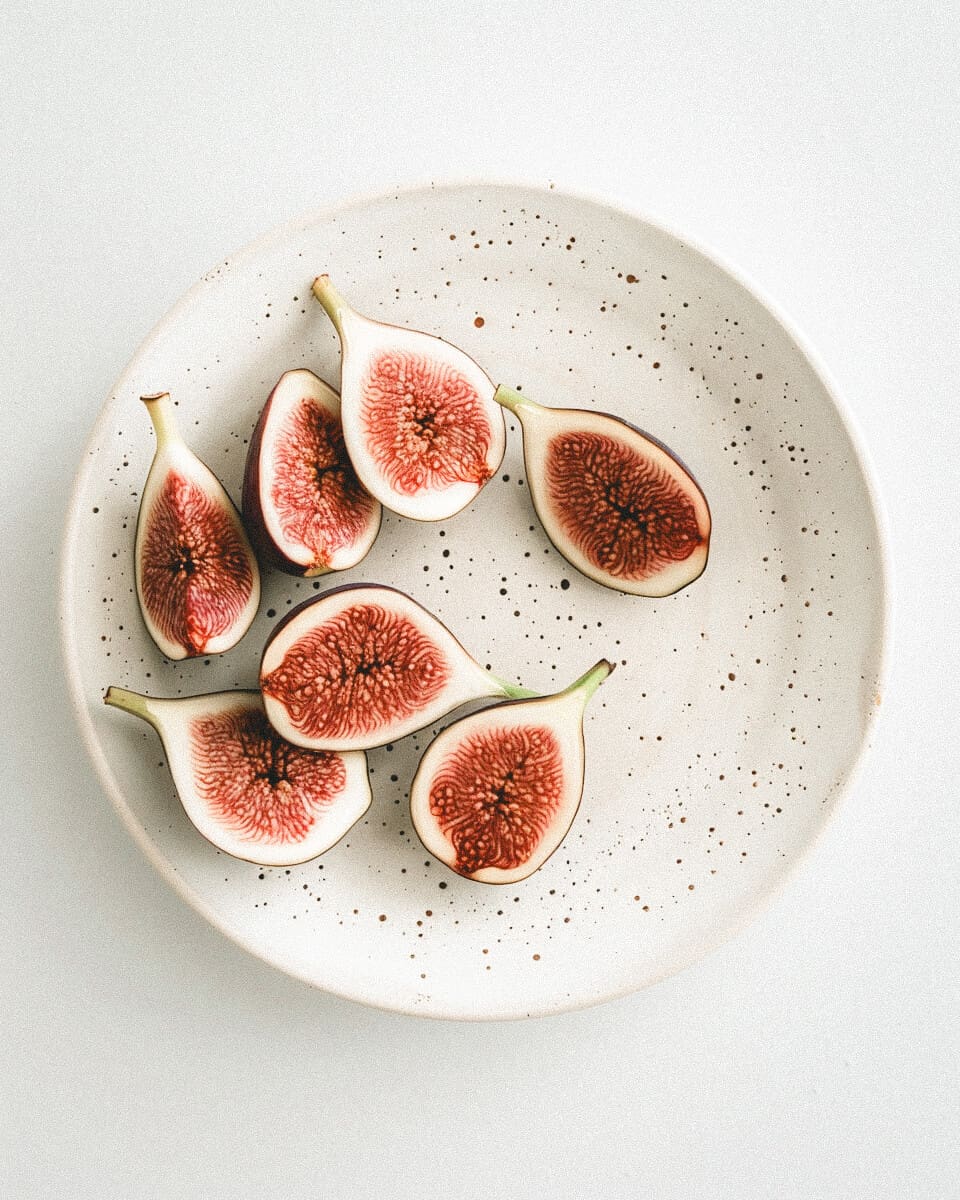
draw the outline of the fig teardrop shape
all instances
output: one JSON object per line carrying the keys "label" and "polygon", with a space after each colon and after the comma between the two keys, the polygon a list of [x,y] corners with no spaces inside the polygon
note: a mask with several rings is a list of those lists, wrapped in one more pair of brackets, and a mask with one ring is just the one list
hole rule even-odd
{"label": "fig teardrop shape", "polygon": [[341,339],[341,416],[347,449],[361,482],[386,508],[412,519],[434,521],[448,518],[469,504],[496,471],[505,452],[505,421],[493,399],[494,387],[487,375],[467,354],[439,337],[363,317],[345,301],[325,274],[313,283],[313,292],[333,322]]}
{"label": "fig teardrop shape", "polygon": [[274,387],[262,411],[249,446],[245,469],[242,505],[244,519],[262,561],[294,575],[311,576],[353,567],[366,555],[377,535],[381,520],[381,505],[361,486],[346,451],[340,419],[340,403],[337,393],[308,369],[286,371]]}
{"label": "fig teardrop shape", "polygon": [[442,731],[423,755],[411,788],[411,819],[425,848],[459,875],[483,883],[514,883],[531,875],[558,848],[569,829],[580,804],[585,774],[583,719],[586,703],[614,667],[603,659],[567,689],[552,695],[497,704],[462,718]]}
{"label": "fig teardrop shape", "polygon": [[340,840],[370,806],[371,794],[364,754],[317,753],[294,747],[280,738],[267,722],[258,691],[228,691],[186,698],[152,698],[119,687],[109,687],[104,702],[138,717],[152,725],[161,737],[178,795],[191,822],[209,842],[232,856],[266,866],[290,866],[316,858]]}
{"label": "fig teardrop shape", "polygon": [[600,584],[628,593],[656,598],[672,594],[697,579],[706,567],[711,533],[711,517],[706,498],[695,480],[664,445],[617,417],[602,412],[541,406],[503,385],[496,390],[495,399],[518,418],[522,431],[527,481],[535,509],[550,540],[573,566]]}
{"label": "fig teardrop shape", "polygon": [[365,749],[389,743],[437,720],[463,703],[484,698],[534,695],[526,689],[499,680],[479,665],[440,621],[410,597],[393,588],[370,584],[337,587],[295,609],[275,630],[265,647],[259,673],[267,718],[282,737],[295,744],[313,749],[348,750]]}
{"label": "fig teardrop shape", "polygon": [[158,442],[141,498],[135,543],[135,575],[138,598],[146,627],[164,656],[176,660],[226,651],[237,643],[252,623],[260,601],[259,568],[237,511],[219,480],[185,444],[177,427],[173,405],[167,393],[141,397],[151,416]]}

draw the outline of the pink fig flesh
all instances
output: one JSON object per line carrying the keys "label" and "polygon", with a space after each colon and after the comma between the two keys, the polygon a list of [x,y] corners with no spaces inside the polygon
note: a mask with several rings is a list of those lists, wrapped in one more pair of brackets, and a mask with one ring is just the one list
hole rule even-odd
{"label": "pink fig flesh", "polygon": [[547,450],[546,488],[562,532],[598,570],[617,579],[642,580],[656,576],[673,564],[682,563],[703,546],[705,539],[695,502],[674,474],[616,438],[597,433],[569,432],[553,437]]}
{"label": "pink fig flesh", "polygon": [[235,834],[251,841],[272,844],[298,844],[308,836],[317,818],[345,786],[346,772],[340,756],[300,750],[276,736],[262,711],[254,707],[245,710],[196,717],[189,728],[198,793],[218,819]]}
{"label": "pink fig flesh", "polygon": [[579,409],[545,407],[502,385],[494,397],[520,419],[527,479],[534,506],[546,533],[559,551],[571,564],[599,584],[632,594],[658,598],[669,595],[699,578],[707,564],[711,533],[711,515],[704,493],[682,463],[664,444],[625,421],[608,413]]}
{"label": "pink fig flesh", "polygon": [[157,628],[169,642],[182,646],[190,657],[207,653],[213,641],[227,633],[240,619],[249,602],[255,582],[248,549],[232,515],[192,480],[171,469],[146,515],[141,554],[141,599]]}
{"label": "pink fig flesh", "polygon": [[359,420],[370,457],[389,486],[401,496],[415,496],[420,492],[441,490],[461,481],[482,487],[493,474],[489,461],[492,431],[484,402],[473,383],[454,365],[441,359],[407,351],[389,350],[372,357],[363,386]]}
{"label": "pink fig flesh", "polygon": [[457,874],[487,884],[515,883],[531,875],[552,855],[567,834],[579,806],[585,778],[584,711],[590,698],[615,667],[607,660],[601,660],[569,687],[550,696],[520,698],[479,710],[451,724],[436,737],[422,757],[410,789],[411,821],[425,848]]}
{"label": "pink fig flesh", "polygon": [[302,369],[285,372],[273,389],[259,417],[247,455],[242,505],[249,531],[262,560],[291,574],[311,576],[352,567],[364,557],[376,538],[381,518],[381,506],[364,488],[357,477],[345,448],[338,395],[313,373]]}
{"label": "pink fig flesh", "polygon": [[174,782],[185,812],[201,834],[224,852],[262,865],[289,866],[316,857],[335,844],[368,808],[371,796],[364,755],[314,752],[294,747],[279,736],[267,722],[260,694],[254,691],[236,691],[175,698],[148,697],[119,687],[110,687],[104,702],[150,723],[161,736]]}
{"label": "pink fig flesh", "polygon": [[264,649],[259,674],[267,718],[284,738],[305,748],[342,751],[367,749],[392,742],[427,725],[468,701],[492,697],[531,695],[528,690],[499,679],[478,664],[439,619],[403,592],[382,585],[358,584],[334,588],[293,610],[275,629]]}
{"label": "pink fig flesh", "polygon": [[451,865],[456,872],[469,877],[482,869],[515,871],[530,860],[560,808],[563,792],[563,757],[556,735],[550,727],[531,724],[512,728],[485,727],[465,738],[449,755],[433,779],[429,794],[430,812],[442,834],[451,844],[456,855]]}
{"label": "pink fig flesh", "polygon": [[299,735],[316,742],[356,738],[366,731],[373,711],[384,724],[407,721],[423,707],[431,704],[446,686],[450,673],[446,657],[431,638],[406,616],[381,604],[363,603],[344,609],[305,633],[289,647],[278,665],[260,680],[264,696],[282,702]]}

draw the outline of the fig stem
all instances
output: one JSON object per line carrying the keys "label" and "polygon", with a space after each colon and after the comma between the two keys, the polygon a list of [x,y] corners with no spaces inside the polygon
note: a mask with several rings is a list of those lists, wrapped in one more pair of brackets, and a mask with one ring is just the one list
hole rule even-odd
{"label": "fig stem", "polygon": [[156,434],[158,447],[179,437],[174,408],[168,392],[141,396],[142,402],[146,405]]}
{"label": "fig stem", "polygon": [[326,273],[316,277],[312,286],[313,295],[321,304],[334,325],[339,335],[343,338],[343,316],[345,312],[351,311],[350,307],[334,286]]}
{"label": "fig stem", "polygon": [[583,675],[565,690],[566,694],[581,692],[583,705],[586,704],[600,685],[615,669],[615,664],[605,659],[601,659]]}
{"label": "fig stem", "polygon": [[155,717],[150,707],[151,702],[149,698],[133,691],[121,687],[109,686],[103,698],[104,703],[135,716],[156,727]]}
{"label": "fig stem", "polygon": [[542,407],[525,397],[517,391],[502,384],[496,388],[494,395],[495,401],[518,417],[522,416],[522,410],[530,411]]}
{"label": "fig stem", "polygon": [[541,693],[518,685],[514,685],[495,676],[488,673],[489,676],[493,681],[504,693],[509,699],[525,699],[538,698],[543,694]]}

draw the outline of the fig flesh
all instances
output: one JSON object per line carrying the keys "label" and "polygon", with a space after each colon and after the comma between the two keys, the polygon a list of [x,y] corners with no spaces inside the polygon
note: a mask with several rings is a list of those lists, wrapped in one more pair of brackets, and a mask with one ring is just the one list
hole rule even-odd
{"label": "fig flesh", "polygon": [[604,413],[539,405],[504,385],[496,390],[495,399],[518,418],[522,432],[527,479],[535,509],[550,540],[572,565],[599,584],[632,594],[659,598],[673,593],[698,579],[707,565],[712,519],[703,491],[677,458],[660,442],[617,417]]}
{"label": "fig flesh", "polygon": [[479,665],[441,622],[409,596],[393,588],[371,584],[337,587],[295,609],[275,630],[265,647],[259,672],[267,719],[284,739],[306,748],[343,751],[365,749],[389,743],[438,720],[456,707],[473,700],[534,695],[530,691],[498,679]]}
{"label": "fig flesh", "polygon": [[157,445],[140,502],[135,549],[135,579],[140,608],[149,633],[165,656],[175,660],[227,651],[237,643],[252,623],[260,601],[260,582],[257,562],[237,511],[219,480],[184,443],[177,426],[174,408],[168,392],[143,397],[156,433]]}
{"label": "fig flesh", "polygon": [[152,698],[119,687],[109,687],[104,702],[147,721],[160,735],[178,794],[189,819],[206,839],[229,855],[265,866],[292,866],[319,856],[340,840],[370,806],[371,794],[364,754],[321,754],[290,746],[267,723],[260,695],[255,691],[228,691],[186,698]]}
{"label": "fig flesh", "polygon": [[583,719],[587,702],[614,666],[603,659],[567,689],[552,695],[497,704],[462,718],[442,731],[423,755],[411,788],[411,820],[426,849],[458,874],[478,882],[503,884],[520,881],[538,869],[563,841],[581,802],[585,770]]}
{"label": "fig flesh", "polygon": [[415,520],[432,521],[448,518],[469,504],[496,471],[505,452],[505,421],[493,399],[494,387],[487,375],[467,354],[439,337],[363,317],[345,301],[325,274],[313,283],[313,292],[333,322],[341,340],[341,416],[347,449],[361,483],[388,509]]}
{"label": "fig flesh", "polygon": [[309,577],[353,567],[366,555],[377,535],[381,520],[381,505],[360,484],[346,451],[340,419],[340,401],[336,392],[309,370],[299,369],[284,373],[272,391],[260,415],[247,454],[241,509],[249,532],[262,561],[292,574]]}

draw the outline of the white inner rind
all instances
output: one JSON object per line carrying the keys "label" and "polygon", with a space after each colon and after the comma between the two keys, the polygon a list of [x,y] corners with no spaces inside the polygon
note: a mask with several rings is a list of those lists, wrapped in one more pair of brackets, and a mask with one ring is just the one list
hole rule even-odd
{"label": "white inner rind", "polygon": [[380,513],[377,507],[362,534],[356,541],[337,547],[326,562],[318,563],[314,549],[290,538],[283,528],[272,500],[278,451],[278,437],[291,413],[305,400],[312,400],[340,420],[340,398],[332,388],[307,368],[287,371],[278,382],[268,400],[268,409],[262,432],[258,466],[259,476],[258,482],[259,500],[264,526],[275,547],[290,561],[308,570],[320,568],[336,572],[354,566],[366,555],[377,535],[380,523]]}
{"label": "white inner rind", "polygon": [[476,497],[484,484],[464,481],[455,482],[446,487],[421,491],[409,496],[394,489],[367,449],[360,419],[362,390],[373,358],[386,351],[403,351],[444,361],[452,366],[468,380],[483,402],[490,433],[490,442],[485,460],[491,478],[504,458],[506,443],[505,421],[500,407],[493,399],[494,385],[479,365],[463,351],[434,335],[372,321],[352,311],[343,311],[342,317],[341,417],[347,449],[361,482],[386,507],[402,516],[421,521],[441,521],[460,511]]}
{"label": "white inner rind", "polygon": [[261,682],[280,666],[289,649],[302,637],[347,609],[360,605],[376,605],[411,621],[441,650],[451,673],[442,690],[429,704],[402,719],[373,725],[363,735],[315,740],[293,726],[285,704],[265,692],[263,698],[268,720],[281,735],[293,744],[312,749],[361,750],[387,744],[438,720],[453,709],[472,700],[505,695],[500,684],[477,663],[444,625],[404,593],[389,588],[363,585],[335,591],[310,604],[285,624],[266,645],[260,668]]}
{"label": "white inner rind", "polygon": [[561,772],[563,783],[558,809],[530,857],[513,869],[490,867],[474,871],[469,877],[479,882],[501,884],[518,882],[535,872],[559,846],[568,832],[579,806],[583,790],[585,761],[582,723],[584,708],[583,695],[578,692],[565,692],[550,696],[496,705],[463,718],[447,728],[432,743],[422,758],[411,787],[410,804],[413,825],[427,851],[456,871],[457,852],[430,810],[430,795],[435,777],[465,738],[489,730],[501,731],[526,726],[550,726],[556,735],[562,758]]}
{"label": "white inner rind", "polygon": [[[521,422],[525,468],[532,501],[542,524],[551,540],[570,563],[588,577],[604,585],[629,594],[657,597],[670,595],[699,577],[708,561],[711,518],[705,497],[697,484],[683,467],[669,452],[634,428],[607,414],[573,409],[553,409],[530,404],[518,406],[516,413]],[[669,564],[652,576],[642,579],[631,579],[609,573],[596,566],[565,534],[548,492],[546,481],[547,449],[554,435],[574,432],[594,433],[636,448],[673,477],[693,502],[698,527],[705,540],[684,560]]]}
{"label": "white inner rind", "polygon": [[238,534],[250,567],[252,583],[250,595],[240,614],[228,630],[210,640],[198,656],[222,653],[236,645],[247,631],[256,615],[260,600],[260,580],[258,564],[248,539],[238,511],[221,483],[209,468],[177,436],[158,444],[141,497],[135,543],[135,579],[140,609],[147,629],[163,655],[172,660],[181,660],[191,656],[188,647],[168,639],[154,622],[143,593],[142,580],[143,551],[150,514],[171,470],[192,481],[223,509]]}
{"label": "white inner rind", "polygon": [[261,697],[255,690],[217,693],[181,699],[148,699],[146,707],[164,745],[175,786],[186,814],[200,833],[215,846],[232,856],[264,866],[292,866],[317,857],[339,841],[367,810],[372,799],[365,756],[361,753],[342,755],[346,778],[344,788],[326,807],[317,810],[312,828],[300,842],[273,845],[251,838],[244,838],[223,825],[197,791],[190,731],[192,723],[199,718],[210,717],[262,707]]}

